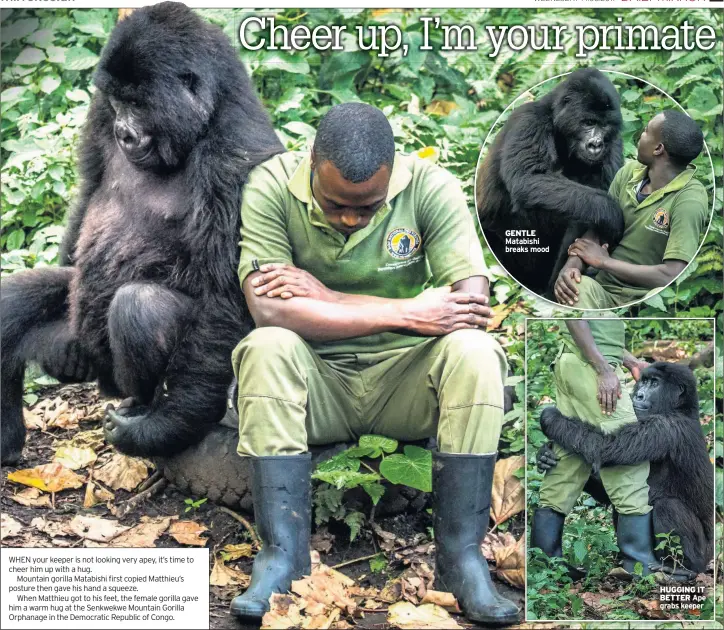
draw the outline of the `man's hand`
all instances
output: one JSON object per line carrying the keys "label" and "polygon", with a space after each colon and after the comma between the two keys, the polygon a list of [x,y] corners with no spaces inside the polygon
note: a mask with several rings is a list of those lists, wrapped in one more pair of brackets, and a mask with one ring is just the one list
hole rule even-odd
{"label": "man's hand", "polygon": [[470,328],[486,329],[492,315],[488,295],[464,292],[451,292],[451,286],[428,289],[416,297],[405,301],[403,317],[406,329],[423,336],[443,336],[455,330]]}
{"label": "man's hand", "polygon": [[335,299],[335,292],[329,289],[309,272],[288,264],[272,263],[262,265],[259,269],[262,274],[251,281],[256,296],[279,297],[286,299],[294,297],[306,297],[323,301],[331,301]]}
{"label": "man's hand", "polygon": [[579,290],[576,285],[581,283],[581,270],[575,267],[564,267],[560,272],[554,287],[554,294],[557,300],[561,304],[566,304],[572,307],[578,300]]}
{"label": "man's hand", "polygon": [[610,258],[608,251],[608,244],[600,245],[592,240],[585,238],[577,238],[568,249],[568,256],[577,256],[586,264],[597,269],[601,269],[605,265],[605,261]]}
{"label": "man's hand", "polygon": [[610,367],[598,373],[598,392],[597,396],[599,404],[604,415],[612,415],[616,409],[617,401],[622,395],[620,382],[614,371]]}

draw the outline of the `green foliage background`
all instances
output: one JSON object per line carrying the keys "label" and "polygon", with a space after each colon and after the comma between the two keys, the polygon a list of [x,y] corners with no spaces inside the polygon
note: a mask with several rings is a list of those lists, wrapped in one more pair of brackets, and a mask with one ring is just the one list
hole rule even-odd
{"label": "green foliage background", "polygon": [[[716,212],[700,253],[677,281],[654,298],[619,313],[630,315],[697,317],[715,316],[722,330],[722,151],[724,140],[722,116],[722,11],[694,9],[503,9],[382,10],[290,9],[265,13],[285,25],[345,24],[349,34],[359,25],[395,23],[401,27],[411,52],[404,58],[399,52],[382,59],[374,53],[357,50],[353,36],[345,36],[346,52],[240,52],[278,131],[289,150],[306,147],[322,114],[335,102],[359,99],[382,108],[392,123],[400,150],[410,151],[436,147],[440,163],[460,177],[472,199],[474,173],[483,142],[506,107],[533,85],[586,64],[643,77],[672,96],[702,127],[715,170],[701,157],[699,175],[712,196],[716,183]],[[3,273],[56,262],[63,221],[76,188],[75,148],[92,92],[92,71],[118,15],[115,9],[2,9],[0,16],[2,30],[1,159],[2,194],[0,252]],[[508,25],[613,24],[618,16],[631,25],[706,24],[715,26],[719,48],[711,52],[593,52],[585,61],[577,60],[571,47],[565,53],[505,50],[492,60],[484,26]],[[529,316],[572,314],[531,295],[510,280],[487,253],[495,277],[493,304],[506,306],[495,332],[505,347],[518,400],[506,419],[500,448],[504,454],[523,452],[524,320]],[[626,152],[631,157],[637,133],[654,112],[671,105],[655,90],[636,81],[616,77],[624,108]],[[440,53],[441,34],[433,31],[433,51],[418,51],[422,28],[418,17],[437,14],[445,24],[472,24],[476,27],[478,50]],[[219,25],[238,46],[238,25],[249,10],[217,9],[199,11],[204,18]],[[721,398],[722,366],[717,361],[718,393]],[[552,81],[537,90],[535,96],[554,85]],[[722,337],[717,335],[717,349],[721,357]]]}

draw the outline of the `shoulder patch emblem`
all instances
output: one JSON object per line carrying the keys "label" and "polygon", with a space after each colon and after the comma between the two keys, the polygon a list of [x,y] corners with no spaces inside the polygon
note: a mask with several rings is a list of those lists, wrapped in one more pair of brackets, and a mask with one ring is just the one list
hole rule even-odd
{"label": "shoulder patch emblem", "polygon": [[389,254],[396,259],[406,259],[412,256],[420,248],[421,242],[420,236],[412,230],[404,228],[398,228],[393,230],[387,235],[386,242],[386,247]]}
{"label": "shoulder patch emblem", "polygon": [[656,226],[662,229],[668,229],[670,221],[668,212],[664,208],[660,207],[655,212],[653,216],[653,221]]}

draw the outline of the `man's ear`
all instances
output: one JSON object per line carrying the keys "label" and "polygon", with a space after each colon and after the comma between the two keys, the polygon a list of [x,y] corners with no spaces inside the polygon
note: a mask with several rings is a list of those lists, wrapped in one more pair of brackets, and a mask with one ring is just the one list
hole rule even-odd
{"label": "man's ear", "polygon": [[311,152],[310,163],[310,167],[313,172],[316,168],[316,158],[315,153],[313,148]]}
{"label": "man's ear", "polygon": [[666,151],[664,145],[660,142],[655,148],[653,152],[653,154],[658,156],[663,155]]}

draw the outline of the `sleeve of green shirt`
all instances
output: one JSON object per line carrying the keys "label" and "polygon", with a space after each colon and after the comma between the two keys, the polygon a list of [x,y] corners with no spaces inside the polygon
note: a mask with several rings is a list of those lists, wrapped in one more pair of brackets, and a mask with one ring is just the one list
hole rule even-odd
{"label": "sleeve of green shirt", "polygon": [[254,260],[260,265],[268,263],[293,263],[292,248],[288,237],[286,223],[286,187],[266,164],[262,164],[252,171],[244,188],[241,209],[241,252],[238,273],[240,284],[254,269]]}
{"label": "sleeve of green shirt", "polygon": [[692,186],[691,188],[682,190],[677,196],[671,209],[671,222],[669,230],[669,236],[663,258],[665,260],[680,260],[688,263],[694,258],[699,246],[701,234],[705,230],[708,217],[708,201],[705,189],[701,186]]}
{"label": "sleeve of green shirt", "polygon": [[420,189],[419,212],[423,246],[435,286],[446,286],[473,276],[490,276],[484,260],[482,246],[465,196],[457,179],[450,173],[439,167],[432,165],[424,171]]}

